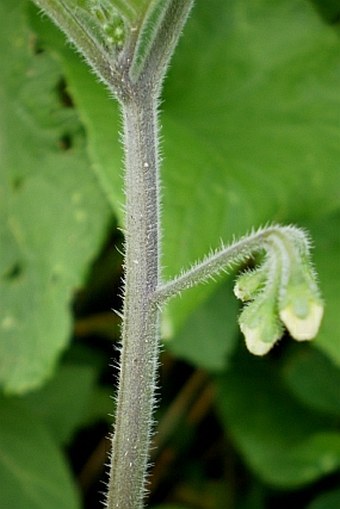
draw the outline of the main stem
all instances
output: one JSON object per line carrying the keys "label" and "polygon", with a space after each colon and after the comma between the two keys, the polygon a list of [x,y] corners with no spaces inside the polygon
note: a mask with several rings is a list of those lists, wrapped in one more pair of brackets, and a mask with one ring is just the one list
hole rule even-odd
{"label": "main stem", "polygon": [[158,186],[157,103],[149,87],[141,86],[130,94],[123,104],[125,161],[125,183],[126,203],[125,226],[125,293],[122,332],[122,345],[115,425],[112,446],[111,468],[107,499],[107,509],[142,509],[150,441],[152,430],[152,420],[159,342],[158,311],[151,301],[159,281]]}

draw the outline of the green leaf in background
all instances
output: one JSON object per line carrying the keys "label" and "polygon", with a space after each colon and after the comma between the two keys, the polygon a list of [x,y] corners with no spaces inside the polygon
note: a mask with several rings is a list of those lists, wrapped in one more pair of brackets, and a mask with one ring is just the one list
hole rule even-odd
{"label": "green leaf in background", "polygon": [[31,509],[80,509],[80,504],[76,490],[65,462],[55,444],[52,440],[46,426],[36,417],[32,411],[28,411],[20,401],[6,400],[2,399],[0,407],[0,477],[1,481],[0,508]]}
{"label": "green leaf in background", "polygon": [[318,337],[316,338],[315,345],[328,355],[335,362],[337,366],[340,366],[340,324],[339,320],[340,298],[340,266],[339,261],[340,239],[339,233],[340,229],[340,205],[337,211],[318,220],[308,224],[315,245],[314,256],[315,263],[320,277],[320,285],[326,305],[325,306],[325,314]]}
{"label": "green leaf in background", "polygon": [[320,496],[307,507],[307,509],[337,509],[340,505],[340,490],[335,490],[324,494]]}
{"label": "green leaf in background", "polygon": [[36,32],[40,42],[43,46],[47,45],[49,50],[61,63],[67,82],[68,91],[71,95],[87,133],[87,150],[92,163],[92,167],[114,212],[119,218],[121,225],[123,221],[123,206],[124,202],[123,185],[123,153],[119,138],[119,134],[121,130],[121,121],[118,109],[118,104],[110,95],[106,89],[91,73],[86,65],[65,41],[65,37],[49,20],[38,15],[35,9],[30,4],[31,24]]}
{"label": "green leaf in background", "polygon": [[231,281],[227,281],[229,283],[220,285],[216,292],[204,303],[199,306],[190,316],[185,324],[169,343],[169,347],[174,355],[204,368],[210,371],[221,371],[226,367],[228,360],[234,349],[238,335],[237,334],[238,327],[237,320],[238,305],[233,295]]}
{"label": "green leaf in background", "polygon": [[340,417],[340,369],[333,364],[330,359],[323,355],[315,349],[305,348],[301,350],[287,362],[284,371],[285,380],[289,388],[296,397],[303,403],[317,410],[331,415]]}
{"label": "green leaf in background", "polygon": [[100,246],[111,214],[103,199],[85,152],[83,131],[75,113],[63,96],[61,74],[58,65],[36,47],[34,37],[27,27],[26,12],[27,2],[5,0],[0,4],[0,43],[5,50],[1,56],[2,81],[0,87],[0,128],[1,132],[0,175],[0,289],[1,295],[0,318],[0,382],[8,392],[22,393],[38,386],[51,374],[58,356],[65,347],[71,331],[70,302],[74,292],[82,283],[86,269]]}
{"label": "green leaf in background", "polygon": [[221,418],[227,432],[233,439],[247,463],[260,478],[268,483],[280,488],[298,487],[316,480],[325,475],[337,470],[340,464],[340,434],[331,428],[324,418],[298,404],[285,389],[277,374],[274,366],[269,367],[266,361],[240,356],[234,360],[233,368],[217,381],[218,392],[217,402]]}
{"label": "green leaf in background", "polygon": [[57,443],[66,444],[70,441],[74,432],[83,424],[84,418],[87,414],[92,395],[95,389],[95,371],[91,366],[62,365],[58,370],[55,377],[51,380],[40,390],[27,395],[24,400],[28,406],[46,424]]}

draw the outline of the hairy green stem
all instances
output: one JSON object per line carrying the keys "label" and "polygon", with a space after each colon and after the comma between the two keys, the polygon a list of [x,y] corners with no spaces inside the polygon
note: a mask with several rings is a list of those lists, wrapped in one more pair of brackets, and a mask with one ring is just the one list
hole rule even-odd
{"label": "hairy green stem", "polygon": [[188,270],[171,280],[163,283],[158,287],[154,297],[154,301],[156,305],[161,306],[165,302],[183,291],[207,280],[222,272],[227,272],[233,265],[242,263],[258,251],[266,250],[266,240],[271,237],[280,236],[283,231],[289,232],[291,228],[286,228],[279,226],[274,226],[262,229],[250,235],[242,238],[229,246],[224,247],[208,256],[202,261],[193,266]]}
{"label": "hairy green stem", "polygon": [[[142,509],[145,491],[150,442],[152,432],[159,345],[159,309],[154,303],[154,296],[159,284],[159,198],[158,194],[159,178],[157,106],[163,78],[170,56],[174,49],[193,3],[192,0],[169,0],[162,24],[159,28],[163,37],[156,37],[157,58],[146,60],[139,70],[140,74],[129,75],[129,65],[121,65],[122,73],[117,95],[121,99],[124,122],[125,180],[126,209],[125,214],[125,282],[122,345],[115,425],[112,443],[111,464],[107,501],[107,509]],[[133,62],[127,57],[126,64]]]}
{"label": "hairy green stem", "polygon": [[159,339],[158,324],[158,311],[152,304],[152,298],[159,281],[158,210],[158,172],[157,121],[156,102],[147,87],[142,86],[126,100],[123,107],[124,125],[124,140],[126,163],[125,186],[126,197],[125,250],[125,291],[121,357],[115,428],[113,436],[111,470],[108,490],[107,505],[108,509],[138,509],[142,508],[152,422]]}
{"label": "hairy green stem", "polygon": [[68,5],[68,3],[62,0],[33,0],[36,5],[48,14],[51,18],[65,33],[73,43],[76,49],[81,52],[86,59],[90,66],[96,73],[98,77],[111,87],[118,82],[117,72],[112,64],[111,66],[109,55],[105,54],[101,45],[90,33],[87,28],[82,22],[77,12]]}
{"label": "hairy green stem", "polygon": [[[159,93],[168,66],[183,28],[193,6],[194,0],[159,0],[149,4],[154,6],[151,11],[145,19],[145,26],[141,33],[135,49],[135,55],[132,60],[130,73],[131,79],[134,82],[137,76],[152,77],[154,82],[158,84]],[[158,18],[153,14],[158,10],[159,12]]]}

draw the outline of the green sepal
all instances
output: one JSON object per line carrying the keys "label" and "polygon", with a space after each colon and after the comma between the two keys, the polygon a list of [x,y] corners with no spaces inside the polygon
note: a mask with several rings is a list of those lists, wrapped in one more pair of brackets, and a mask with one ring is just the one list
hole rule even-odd
{"label": "green sepal", "polygon": [[263,355],[269,352],[274,345],[281,337],[283,332],[283,328],[278,316],[275,299],[269,294],[262,293],[259,297],[247,305],[240,314],[239,321],[240,328],[245,337],[246,345],[249,351],[255,355]]}
{"label": "green sepal", "polygon": [[261,266],[253,270],[249,270],[239,275],[236,281],[234,288],[234,293],[236,297],[244,302],[249,301],[254,299],[257,294],[264,286],[266,279],[267,266],[264,264]]}

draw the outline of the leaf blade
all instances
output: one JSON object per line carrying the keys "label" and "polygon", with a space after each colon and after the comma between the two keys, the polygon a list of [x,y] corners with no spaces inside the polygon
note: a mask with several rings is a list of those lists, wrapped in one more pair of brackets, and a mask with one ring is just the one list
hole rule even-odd
{"label": "leaf blade", "polygon": [[60,85],[60,72],[57,65],[45,54],[36,54],[34,42],[28,29],[24,2],[3,2],[0,7],[2,24],[1,40],[5,39],[8,51],[2,55],[2,67],[5,79],[1,83],[0,125],[1,129],[0,180],[1,209],[0,230],[3,248],[0,253],[1,293],[0,321],[1,327],[0,349],[2,361],[0,367],[0,382],[7,391],[21,393],[38,386],[52,373],[59,355],[66,346],[71,332],[71,315],[69,307],[75,288],[81,285],[87,267],[102,242],[110,212],[101,198],[101,193],[89,168],[89,163],[84,150],[84,140],[79,122],[74,112],[63,105],[57,92]]}

